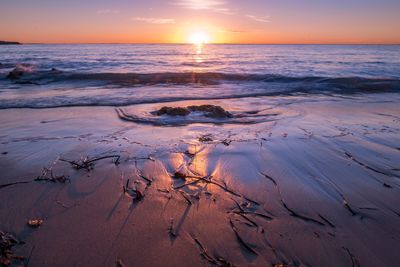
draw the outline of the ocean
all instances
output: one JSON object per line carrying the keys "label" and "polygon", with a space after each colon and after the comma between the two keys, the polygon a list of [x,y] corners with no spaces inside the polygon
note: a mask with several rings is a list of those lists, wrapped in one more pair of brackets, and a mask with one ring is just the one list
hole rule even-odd
{"label": "ocean", "polygon": [[72,106],[121,106],[145,103],[160,103],[183,100],[234,99],[265,96],[288,95],[313,95],[318,94],[329,95],[367,93],[398,92],[400,88],[400,46],[392,45],[208,45],[176,45],[94,44],[28,44],[0,46],[0,108],[48,108]]}

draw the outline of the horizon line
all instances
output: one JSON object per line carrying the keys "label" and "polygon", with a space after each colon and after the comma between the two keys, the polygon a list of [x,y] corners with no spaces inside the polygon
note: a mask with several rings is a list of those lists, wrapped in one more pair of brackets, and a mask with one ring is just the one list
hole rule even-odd
{"label": "horizon line", "polygon": [[[112,44],[116,45],[120,44],[121,45],[197,45],[192,43],[179,43],[165,42],[167,43],[161,42],[64,42],[24,42],[20,42],[21,45],[32,45],[36,44],[55,45],[68,45],[66,44],[75,45],[82,45],[87,44],[94,45],[98,44],[99,45],[112,45]],[[400,43],[354,43],[350,42],[348,43],[205,43],[201,45],[400,45]]]}

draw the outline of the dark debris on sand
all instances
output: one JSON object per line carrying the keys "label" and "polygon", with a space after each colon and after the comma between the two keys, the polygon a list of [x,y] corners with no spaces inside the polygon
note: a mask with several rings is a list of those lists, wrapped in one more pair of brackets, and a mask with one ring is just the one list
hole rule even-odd
{"label": "dark debris on sand", "polygon": [[238,231],[238,230],[231,219],[229,219],[229,222],[232,229],[238,241],[246,250],[255,255],[258,255],[257,251],[254,250],[241,236]]}
{"label": "dark debris on sand", "polygon": [[27,225],[32,228],[36,228],[40,227],[43,223],[44,221],[41,219],[30,219],[27,221]]}
{"label": "dark debris on sand", "polygon": [[114,266],[119,267],[125,267],[125,266],[121,259],[119,259],[116,261],[116,265]]}
{"label": "dark debris on sand", "polygon": [[236,266],[223,258],[221,257],[217,257],[210,255],[210,254],[205,247],[200,241],[197,237],[191,236],[193,240],[196,244],[200,251],[200,255],[211,264],[215,265],[216,266],[231,267]]}
{"label": "dark debris on sand", "polygon": [[0,231],[0,266],[14,266],[18,264],[18,266],[23,266],[25,265],[26,257],[14,254],[13,249],[15,246],[23,244],[23,243],[10,233]]}
{"label": "dark debris on sand", "polygon": [[70,180],[67,176],[63,175],[56,175],[54,174],[52,169],[50,168],[44,167],[42,170],[42,174],[37,177],[36,177],[34,181],[44,181],[56,183],[56,182],[63,183],[69,182]]}
{"label": "dark debris on sand", "polygon": [[201,136],[197,139],[201,142],[204,143],[208,142],[212,142],[213,140],[213,138],[211,134],[206,134]]}
{"label": "dark debris on sand", "polygon": [[140,190],[137,186],[133,185],[134,186],[130,186],[130,179],[127,179],[127,181],[125,185],[123,187],[123,192],[129,196],[135,201],[138,201],[144,198],[144,190]]}
{"label": "dark debris on sand", "polygon": [[94,169],[95,163],[97,161],[110,158],[114,159],[113,163],[117,166],[120,162],[120,155],[107,155],[109,156],[104,156],[98,157],[91,159],[87,156],[77,161],[64,159],[60,159],[60,161],[66,162],[70,164],[76,169],[78,170],[83,169],[87,170],[88,172]]}

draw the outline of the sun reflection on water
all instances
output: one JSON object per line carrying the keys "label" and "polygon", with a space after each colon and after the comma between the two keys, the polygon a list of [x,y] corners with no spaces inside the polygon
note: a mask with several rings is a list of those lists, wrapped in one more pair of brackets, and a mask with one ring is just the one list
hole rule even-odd
{"label": "sun reflection on water", "polygon": [[195,48],[196,54],[194,57],[195,62],[198,63],[202,63],[204,60],[202,53],[203,55],[203,48],[204,44],[200,43],[197,44],[194,44]]}

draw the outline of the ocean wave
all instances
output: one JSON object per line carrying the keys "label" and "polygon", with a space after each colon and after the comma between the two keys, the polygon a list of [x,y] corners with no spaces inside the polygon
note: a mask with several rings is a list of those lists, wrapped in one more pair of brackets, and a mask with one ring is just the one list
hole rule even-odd
{"label": "ocean wave", "polygon": [[207,72],[180,72],[176,73],[172,72],[152,73],[85,73],[63,72],[55,68],[45,71],[36,71],[32,66],[24,65],[19,65],[5,77],[13,79],[16,83],[29,82],[40,85],[60,82],[81,83],[87,82],[127,87],[134,86],[165,85],[216,85],[229,82],[236,83],[267,83],[294,84],[313,87],[313,85],[324,85],[327,89],[334,88],[338,89],[383,91],[400,90],[400,80],[392,78],[341,77],[328,77],[310,76],[294,77],[271,74],[231,73]]}
{"label": "ocean wave", "polygon": [[[376,93],[400,92],[400,80],[391,78],[341,77],[325,77],[311,76],[295,77],[271,74],[221,73],[217,72],[191,73],[187,72],[173,73],[166,72],[160,73],[105,73],[65,72],[54,68],[49,70],[39,70],[36,66],[20,65],[0,80],[0,85],[4,85],[0,98],[0,109],[15,108],[48,108],[78,106],[111,106],[118,107],[150,103],[163,103],[188,100],[203,100],[234,99],[254,97],[259,97],[321,94],[326,95],[342,95]],[[21,90],[25,92],[23,94],[17,93]]]}

